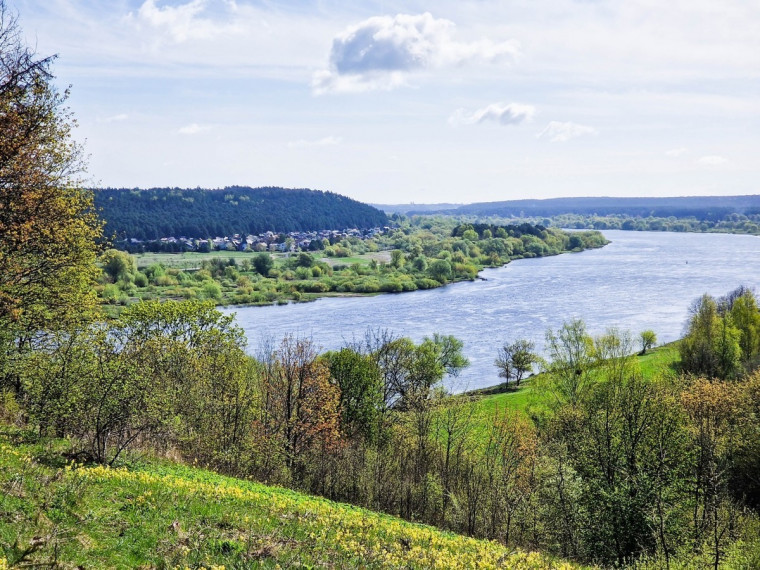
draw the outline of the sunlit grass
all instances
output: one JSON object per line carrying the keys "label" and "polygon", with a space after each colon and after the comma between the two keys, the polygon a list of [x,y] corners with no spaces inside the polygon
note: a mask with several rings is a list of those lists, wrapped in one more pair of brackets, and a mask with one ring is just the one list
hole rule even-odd
{"label": "sunlit grass", "polygon": [[[511,386],[507,389],[500,389],[497,385],[490,390],[498,393],[483,394],[476,404],[478,417],[492,417],[496,411],[505,409],[526,411],[531,404],[536,405],[541,405],[541,395],[530,388],[532,384],[540,383],[541,375],[539,374],[522,382],[519,387]],[[675,374],[677,365],[680,360],[677,341],[650,350],[644,355],[635,355],[642,375],[646,379],[669,374]],[[476,394],[489,391],[489,389],[475,391]]]}

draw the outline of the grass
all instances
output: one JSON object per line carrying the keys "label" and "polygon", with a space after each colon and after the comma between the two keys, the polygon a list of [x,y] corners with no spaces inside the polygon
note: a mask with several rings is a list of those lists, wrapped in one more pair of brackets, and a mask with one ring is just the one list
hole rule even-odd
{"label": "grass", "polygon": [[[166,268],[191,269],[198,269],[204,260],[219,259],[229,260],[230,258],[235,259],[238,263],[246,259],[252,260],[259,252],[229,251],[214,251],[206,253],[194,252],[170,253],[148,253],[134,254],[138,268],[142,269],[154,264],[163,264]],[[311,252],[314,257],[333,265],[350,265],[356,263],[363,265],[369,264],[373,259],[385,263],[390,262],[390,252],[380,251],[350,257],[320,258],[320,252]],[[282,260],[286,258],[288,253],[269,253],[275,260]]]}
{"label": "grass", "polygon": [[[253,260],[257,252],[225,251],[214,251],[206,253],[193,252],[173,253],[149,253],[135,254],[136,261],[139,268],[144,268],[154,264],[163,264],[165,267],[183,269],[196,269],[200,267],[202,260],[221,259],[227,260],[232,258],[239,262],[245,259]],[[285,254],[270,254],[275,258],[280,258]]]}
{"label": "grass", "polygon": [[670,373],[675,373],[677,364],[680,360],[678,345],[678,340],[655,348],[649,351],[645,356],[638,355],[638,360],[642,373],[645,378],[651,378],[657,374]]}
{"label": "grass", "polygon": [[541,555],[508,549],[494,542],[472,539],[362,509],[256,483],[229,478],[206,471],[159,460],[133,460],[131,465],[115,469],[67,464],[63,454],[67,448],[65,441],[37,441],[24,431],[5,427],[0,430],[0,567],[217,568],[458,568],[571,569],[577,566]]}
{"label": "grass", "polygon": [[[505,388],[503,384],[488,388],[473,391],[468,394],[480,399],[476,401],[476,415],[480,417],[492,417],[496,410],[508,409],[525,411],[532,402],[537,402],[538,396],[531,389],[531,383],[541,379],[540,374],[523,381],[519,387],[513,387]],[[649,379],[662,374],[675,373],[676,366],[680,359],[677,342],[672,342],[652,349],[645,354],[636,356],[643,378]]]}
{"label": "grass", "polygon": [[380,263],[389,263],[391,260],[391,255],[389,251],[378,251],[347,257],[331,257],[333,258],[324,257],[318,258],[322,261],[327,262],[330,266],[341,265],[351,265],[353,264],[366,265],[370,264],[374,260]]}

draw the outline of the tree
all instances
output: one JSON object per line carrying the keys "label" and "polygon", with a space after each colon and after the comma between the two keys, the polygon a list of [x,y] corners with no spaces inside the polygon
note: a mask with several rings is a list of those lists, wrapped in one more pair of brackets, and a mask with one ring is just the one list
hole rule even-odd
{"label": "tree", "polygon": [[681,394],[682,405],[689,417],[690,444],[693,460],[691,477],[687,480],[690,485],[690,505],[692,512],[692,528],[695,550],[703,546],[710,556],[713,568],[718,569],[725,552],[725,545],[731,539],[736,517],[736,506],[728,499],[731,467],[735,464],[740,431],[743,423],[747,421],[744,411],[746,407],[745,396],[739,383],[699,379]]}
{"label": "tree", "polygon": [[306,456],[311,451],[322,453],[337,444],[339,436],[340,411],[339,404],[339,388],[330,381],[329,369],[323,359],[319,359],[312,341],[286,336],[277,350],[265,355],[266,360],[263,372],[263,382],[264,428],[268,437],[273,441],[292,481],[297,482],[302,480],[307,465]]}
{"label": "tree", "polygon": [[53,332],[35,339],[35,350],[26,358],[24,374],[25,399],[32,419],[36,421],[40,433],[71,438],[77,451],[100,463],[112,463],[138,438],[152,431],[160,424],[164,409],[156,395],[156,388],[129,350],[125,350],[123,334],[127,330],[118,328],[112,329],[97,324],[72,332]]}
{"label": "tree", "polygon": [[682,367],[686,372],[711,377],[728,378],[734,376],[740,368],[741,350],[739,343],[741,335],[740,331],[734,327],[730,312],[721,315],[717,302],[710,295],[704,295],[694,302],[690,310],[691,314],[687,328],[687,333],[679,345]]}
{"label": "tree", "polygon": [[729,310],[730,315],[734,324],[740,333],[740,344],[743,360],[748,361],[752,360],[760,351],[760,314],[755,297],[751,290],[745,288],[733,301]]}
{"label": "tree", "polygon": [[381,413],[383,405],[382,396],[382,382],[379,369],[371,358],[350,348],[344,348],[336,352],[328,352],[325,356],[331,376],[337,383],[340,389],[340,405],[343,431],[350,437],[360,436],[367,443],[374,443],[379,435]]}
{"label": "tree", "polygon": [[129,253],[113,249],[107,249],[100,258],[100,262],[103,267],[103,271],[115,282],[121,279],[127,279],[135,276],[137,269],[135,258]]}
{"label": "tree", "polygon": [[556,334],[549,329],[546,334],[546,345],[550,358],[544,367],[549,383],[548,388],[558,403],[577,403],[588,389],[592,381],[591,374],[595,361],[593,340],[587,332],[584,321],[577,319],[572,321],[564,323]]}
{"label": "tree", "polygon": [[259,274],[266,277],[274,266],[274,261],[268,253],[262,252],[255,256],[253,260],[254,267]]}
{"label": "tree", "polygon": [[446,259],[437,259],[430,264],[428,270],[432,278],[443,284],[445,284],[451,276],[452,270],[451,264]]}
{"label": "tree", "polygon": [[655,346],[657,342],[657,338],[655,332],[651,330],[645,330],[640,333],[639,341],[641,346],[641,350],[640,354],[643,355],[650,349]]}
{"label": "tree", "polygon": [[506,344],[499,348],[497,357],[494,364],[499,370],[499,377],[504,378],[507,386],[511,380],[515,380],[517,387],[525,374],[531,371],[533,365],[538,359],[534,352],[535,347],[534,343],[525,339],[520,339],[514,342]]}
{"label": "tree", "polygon": [[0,321],[3,327],[15,322],[29,330],[71,319],[96,303],[92,284],[98,272],[94,264],[97,250],[95,240],[101,236],[101,225],[94,211],[92,193],[81,188],[81,177],[85,166],[81,149],[72,139],[73,119],[65,104],[69,92],[59,93],[52,84],[51,65],[55,57],[40,57],[24,43],[16,18],[8,9],[4,0],[0,0],[0,237]]}
{"label": "tree", "polygon": [[683,489],[688,460],[687,435],[676,391],[664,384],[644,380],[633,372],[622,377],[606,377],[594,384],[578,405],[562,407],[547,430],[562,446],[571,467],[576,492],[573,512],[578,531],[578,548],[583,558],[599,562],[608,567],[660,549],[667,556],[671,549],[682,540],[681,530],[685,521]]}
{"label": "tree", "polygon": [[301,252],[296,259],[296,266],[301,267],[311,268],[314,264],[315,260],[311,255],[305,252]]}

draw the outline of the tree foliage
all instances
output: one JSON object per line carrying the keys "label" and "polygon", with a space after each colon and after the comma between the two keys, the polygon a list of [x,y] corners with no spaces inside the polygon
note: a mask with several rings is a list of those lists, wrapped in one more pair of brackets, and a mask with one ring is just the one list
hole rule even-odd
{"label": "tree foliage", "polygon": [[655,346],[657,342],[657,337],[655,332],[651,330],[645,330],[640,332],[639,340],[641,348],[640,354],[642,355],[646,354],[647,351]]}
{"label": "tree foliage", "polygon": [[546,345],[549,358],[544,364],[544,370],[548,383],[548,388],[557,402],[573,404],[579,402],[590,387],[595,359],[593,338],[588,334],[585,324],[582,320],[577,319],[565,323],[556,333],[550,330],[546,334]]}
{"label": "tree foliage", "polygon": [[96,250],[95,240],[100,236],[100,225],[94,212],[92,193],[82,189],[80,177],[84,170],[81,148],[73,141],[72,132],[75,122],[65,105],[69,92],[59,93],[52,84],[51,67],[54,57],[41,58],[24,43],[17,21],[4,2],[0,2],[0,322],[21,322],[28,327],[36,327],[49,322],[69,319],[95,303],[91,284],[97,274],[94,265]]}
{"label": "tree foliage", "polygon": [[734,325],[731,314],[719,311],[719,306],[715,299],[708,295],[704,295],[695,301],[690,309],[690,317],[686,334],[679,346],[683,369],[694,374],[710,377],[725,378],[734,377],[741,369],[742,353],[740,343],[741,333]]}
{"label": "tree foliage", "polygon": [[511,343],[507,343],[498,349],[497,357],[494,363],[499,371],[499,377],[504,378],[507,385],[512,379],[518,387],[525,374],[532,371],[533,365],[538,361],[538,357],[534,352],[536,344],[525,339],[519,339]]}

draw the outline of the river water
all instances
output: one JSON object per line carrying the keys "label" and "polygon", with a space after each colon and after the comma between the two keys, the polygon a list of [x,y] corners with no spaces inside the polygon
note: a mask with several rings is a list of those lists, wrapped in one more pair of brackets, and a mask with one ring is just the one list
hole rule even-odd
{"label": "river water", "polygon": [[541,353],[547,328],[557,330],[567,319],[583,318],[591,335],[601,335],[609,326],[631,331],[635,338],[641,330],[652,329],[662,343],[681,337],[691,302],[705,292],[718,297],[744,284],[760,291],[760,238],[754,236],[657,232],[603,231],[611,243],[601,249],[544,258],[517,260],[501,268],[484,270],[480,275],[486,280],[458,283],[432,290],[371,297],[327,298],[314,302],[278,306],[229,308],[246,334],[252,354],[268,339],[279,340],[287,334],[310,338],[324,350],[337,349],[352,340],[362,338],[368,328],[382,328],[417,341],[436,332],[462,339],[470,365],[458,378],[445,380],[449,390],[459,391],[494,385],[500,381],[493,363],[500,345],[521,338],[533,340]]}

